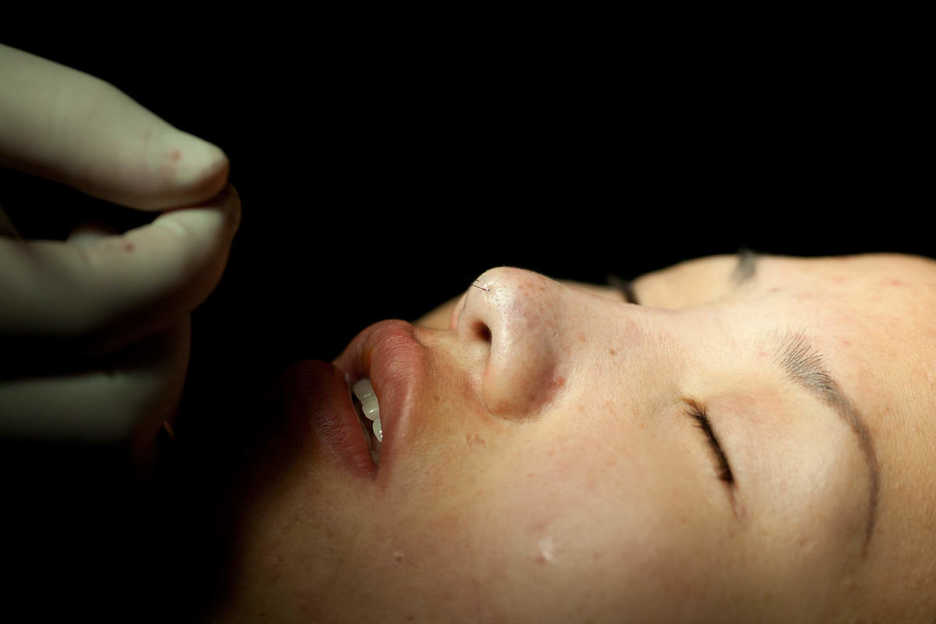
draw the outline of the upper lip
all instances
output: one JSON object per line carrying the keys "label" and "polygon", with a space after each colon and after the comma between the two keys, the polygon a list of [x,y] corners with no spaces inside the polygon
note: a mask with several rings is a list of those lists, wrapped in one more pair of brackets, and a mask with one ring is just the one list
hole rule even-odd
{"label": "upper lip", "polygon": [[385,473],[402,447],[407,436],[417,389],[422,382],[425,372],[425,348],[416,338],[416,327],[404,321],[390,320],[374,324],[366,328],[355,337],[333,364],[347,376],[351,384],[362,378],[369,378],[379,402],[383,436],[380,451],[380,473]]}

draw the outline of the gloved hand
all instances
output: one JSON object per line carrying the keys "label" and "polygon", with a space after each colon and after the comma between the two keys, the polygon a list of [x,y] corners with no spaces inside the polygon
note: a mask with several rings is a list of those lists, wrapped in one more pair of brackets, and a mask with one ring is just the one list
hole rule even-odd
{"label": "gloved hand", "polygon": [[[92,196],[135,209],[164,212],[147,225],[119,234],[99,225],[80,225],[66,241],[24,240],[13,232],[0,233],[0,438],[68,440],[125,446],[139,463],[145,463],[163,421],[171,422],[178,407],[189,359],[190,313],[212,292],[222,275],[241,214],[240,198],[228,181],[229,161],[221,149],[174,128],[105,81],[24,52],[0,44],[0,165],[60,182]],[[0,210],[0,228],[12,229]]]}

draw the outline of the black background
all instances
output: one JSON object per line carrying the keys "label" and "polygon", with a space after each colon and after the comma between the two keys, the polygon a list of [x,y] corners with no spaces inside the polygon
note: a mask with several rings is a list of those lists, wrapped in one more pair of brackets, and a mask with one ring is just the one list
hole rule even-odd
{"label": "black background", "polygon": [[[761,252],[808,255],[893,251],[932,255],[929,139],[925,139],[922,110],[931,110],[912,62],[912,41],[889,47],[810,44],[781,37],[761,46],[757,29],[730,42],[701,35],[681,46],[653,37],[637,40],[636,25],[614,36],[542,31],[534,42],[508,33],[459,32],[448,22],[414,32],[371,22],[365,31],[354,21],[314,24],[274,21],[147,32],[98,33],[94,36],[8,35],[4,42],[105,79],[175,126],[219,145],[231,160],[231,180],[243,200],[243,218],[223,281],[193,316],[193,348],[188,381],[177,428],[180,437],[219,447],[258,417],[258,397],[288,363],[300,358],[331,359],[366,325],[387,318],[413,319],[459,293],[483,270],[498,265],[520,266],[556,277],[602,282],[610,272],[627,278],[686,259],[748,247]],[[1,172],[0,201],[27,235],[63,237],[69,226],[88,214],[104,214],[127,227],[149,219],[10,172]],[[204,455],[206,464],[225,454],[216,448]]]}
{"label": "black background", "polygon": [[[201,32],[105,34],[76,41],[51,36],[8,38],[8,43],[106,79],[175,126],[219,145],[232,160],[231,179],[243,198],[244,216],[222,284],[195,315],[192,387],[200,375],[242,379],[296,358],[331,359],[365,325],[386,318],[413,319],[463,290],[484,269],[500,265],[520,266],[556,277],[602,282],[609,272],[627,278],[686,259],[748,247],[758,251],[802,255],[897,251],[930,255],[932,194],[924,190],[925,145],[918,116],[926,102],[912,67],[874,53],[839,58],[834,49],[802,51],[798,44],[752,52],[741,42],[678,49],[602,40],[495,46],[483,38],[448,42],[446,30],[418,39],[342,29],[321,40],[321,30],[281,26],[260,39]],[[55,189],[44,198],[31,183],[10,175],[5,202],[22,222],[67,223],[81,215],[82,200]]]}

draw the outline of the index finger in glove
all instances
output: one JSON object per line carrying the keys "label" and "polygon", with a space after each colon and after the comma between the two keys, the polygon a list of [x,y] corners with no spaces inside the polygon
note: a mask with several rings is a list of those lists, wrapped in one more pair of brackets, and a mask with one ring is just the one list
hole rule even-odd
{"label": "index finger in glove", "polygon": [[203,302],[220,280],[241,215],[241,202],[234,187],[229,185],[223,192],[202,206],[165,212],[149,224],[116,236],[103,236],[90,242],[20,241],[0,237],[0,337],[7,353],[40,353],[57,345],[91,354],[108,353],[170,325]]}
{"label": "index finger in glove", "polygon": [[220,149],[192,135],[179,131],[110,84],[93,76],[11,47],[0,44],[0,165],[57,181],[100,199],[142,210],[157,210],[196,203],[219,192],[227,181],[229,161]]}

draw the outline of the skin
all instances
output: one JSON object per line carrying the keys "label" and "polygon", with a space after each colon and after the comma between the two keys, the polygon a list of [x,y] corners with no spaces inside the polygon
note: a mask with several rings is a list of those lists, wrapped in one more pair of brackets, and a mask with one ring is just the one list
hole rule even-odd
{"label": "skin", "polygon": [[[642,306],[629,305],[614,290],[556,281],[511,267],[486,271],[463,297],[422,318],[417,337],[428,355],[431,380],[415,400],[420,422],[386,482],[351,476],[337,457],[295,420],[273,439],[249,486],[239,496],[238,551],[216,621],[337,622],[741,622],[931,622],[936,612],[936,518],[934,392],[936,262],[912,256],[867,255],[816,259],[763,256],[754,279],[735,287],[733,256],[703,258],[643,276],[633,283]],[[877,520],[866,543],[870,475],[856,435],[830,408],[791,382],[776,364],[776,341],[792,332],[806,335],[866,421],[880,473]],[[706,436],[686,413],[686,398],[703,403],[734,473],[733,487],[723,482]]]}

